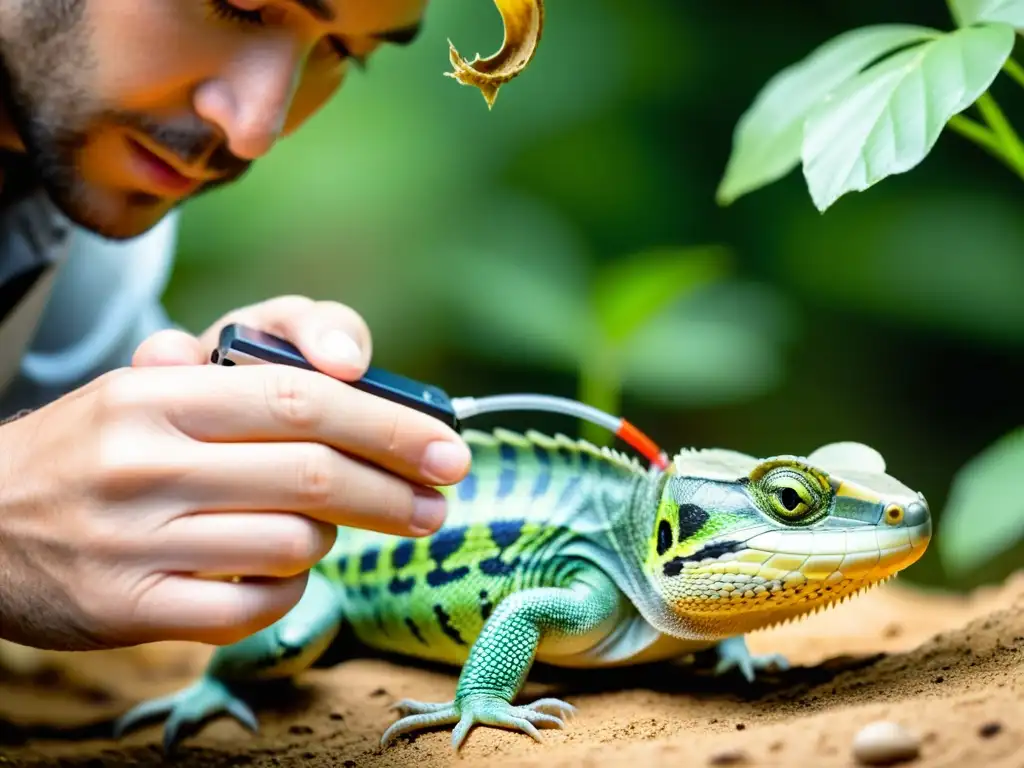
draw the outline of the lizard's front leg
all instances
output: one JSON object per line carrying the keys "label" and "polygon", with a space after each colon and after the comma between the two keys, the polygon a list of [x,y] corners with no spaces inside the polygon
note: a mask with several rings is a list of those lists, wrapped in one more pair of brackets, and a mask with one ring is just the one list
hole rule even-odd
{"label": "lizard's front leg", "polygon": [[212,656],[202,678],[189,687],[166,696],[142,702],[120,717],[113,726],[115,738],[151,719],[167,714],[163,743],[165,752],[171,752],[185,734],[186,729],[194,729],[207,719],[220,714],[229,714],[252,731],[258,730],[257,719],[248,705],[229,689],[231,681],[239,681],[291,677],[307,668],[324,652],[339,630],[342,612],[334,587],[322,574],[312,571],[302,598],[287,614],[274,624],[236,643],[218,648]]}
{"label": "lizard's front leg", "polygon": [[406,700],[394,706],[407,715],[394,723],[382,736],[381,743],[385,746],[402,734],[440,725],[455,725],[452,735],[453,748],[458,750],[475,723],[524,731],[539,741],[538,727],[564,727],[563,718],[575,711],[571,705],[556,699],[542,699],[525,706],[515,706],[511,703],[522,687],[541,643],[577,644],[581,648],[594,645],[608,632],[624,598],[612,581],[597,569],[587,566],[580,569],[563,587],[541,587],[514,593],[499,604],[474,643],[461,674],[454,701],[442,703],[424,703]]}
{"label": "lizard's front leg", "polygon": [[750,653],[744,635],[738,635],[724,639],[715,646],[718,661],[714,670],[714,675],[723,675],[735,668],[739,669],[748,682],[753,682],[757,671],[773,669],[783,671],[789,668],[789,662],[785,657],[779,654],[773,654],[757,656]]}

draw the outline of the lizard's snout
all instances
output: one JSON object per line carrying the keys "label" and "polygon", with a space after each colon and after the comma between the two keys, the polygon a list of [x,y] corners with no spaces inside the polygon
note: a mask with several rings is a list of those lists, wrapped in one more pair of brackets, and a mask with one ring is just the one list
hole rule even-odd
{"label": "lizard's snout", "polygon": [[930,523],[930,511],[925,501],[921,499],[907,505],[905,509],[905,524],[909,527],[915,527],[923,526]]}
{"label": "lizard's snout", "polygon": [[909,532],[912,550],[919,555],[929,543],[932,533],[932,525],[929,507],[922,494],[916,499],[899,508],[901,519],[900,525]]}

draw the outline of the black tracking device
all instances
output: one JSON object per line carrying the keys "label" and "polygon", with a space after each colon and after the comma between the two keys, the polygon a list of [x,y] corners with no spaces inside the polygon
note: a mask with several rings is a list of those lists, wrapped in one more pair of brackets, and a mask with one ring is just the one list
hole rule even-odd
{"label": "black tracking device", "polygon": [[[239,324],[229,324],[221,332],[217,348],[212,352],[211,363],[227,366],[274,363],[318,371],[294,345],[276,336]],[[371,365],[361,379],[345,382],[355,388],[417,410],[438,419],[454,429],[459,430],[459,418],[448,394],[436,386],[425,384]]]}
{"label": "black tracking device", "polygon": [[[530,393],[489,395],[482,397],[451,397],[440,388],[371,366],[362,378],[347,383],[360,390],[417,410],[441,421],[456,431],[460,431],[461,423],[473,417],[488,413],[516,411],[538,411],[562,414],[585,420],[609,430],[650,460],[654,467],[665,471],[670,463],[667,454],[653,441],[625,419],[572,399],[550,395]],[[218,345],[211,355],[211,363],[224,366],[274,363],[318,371],[294,345],[276,336],[239,324],[230,324],[221,331]]]}

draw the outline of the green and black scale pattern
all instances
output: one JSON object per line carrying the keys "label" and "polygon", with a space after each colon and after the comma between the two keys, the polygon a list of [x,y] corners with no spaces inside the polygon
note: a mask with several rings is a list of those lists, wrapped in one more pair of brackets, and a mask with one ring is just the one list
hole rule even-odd
{"label": "green and black scale pattern", "polygon": [[435,535],[419,539],[395,537],[367,531],[346,530],[317,568],[341,589],[344,617],[360,640],[373,648],[461,665],[497,604],[512,593],[536,586],[562,586],[579,567],[579,561],[557,555],[560,549],[581,534],[568,527],[576,509],[590,502],[595,483],[634,482],[643,469],[630,459],[563,436],[550,437],[530,432],[523,435],[498,429],[492,433],[469,431],[464,435],[473,453],[472,472],[460,483],[444,490],[450,506],[446,523]]}

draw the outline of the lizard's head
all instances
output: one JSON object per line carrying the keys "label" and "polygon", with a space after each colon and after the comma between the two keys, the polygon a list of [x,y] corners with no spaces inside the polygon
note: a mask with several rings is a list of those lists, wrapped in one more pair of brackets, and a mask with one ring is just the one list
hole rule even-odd
{"label": "lizard's head", "polygon": [[761,459],[726,450],[683,451],[675,457],[661,495],[645,565],[647,574],[667,608],[688,631],[716,637],[759,629],[822,608],[895,575],[922,557],[931,537],[930,511],[923,496],[886,473],[885,461],[875,450],[857,443],[838,443],[825,446],[805,457],[783,456]]}

